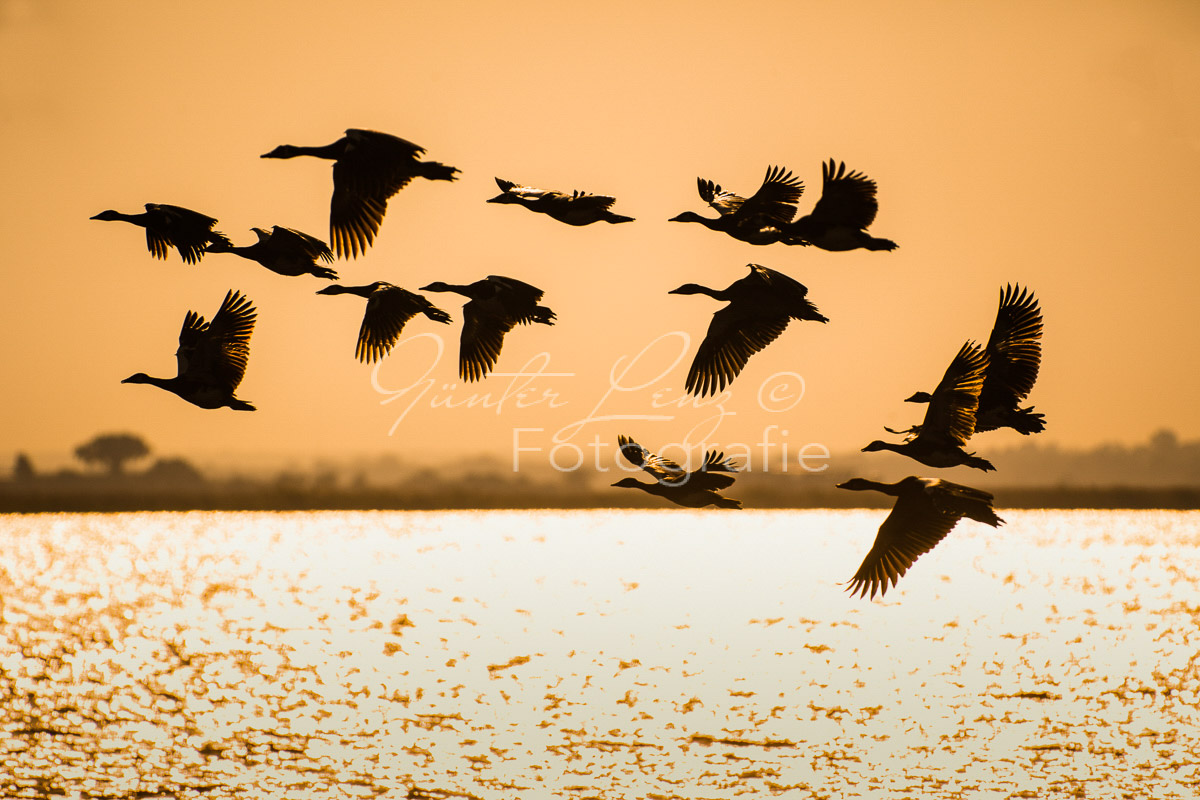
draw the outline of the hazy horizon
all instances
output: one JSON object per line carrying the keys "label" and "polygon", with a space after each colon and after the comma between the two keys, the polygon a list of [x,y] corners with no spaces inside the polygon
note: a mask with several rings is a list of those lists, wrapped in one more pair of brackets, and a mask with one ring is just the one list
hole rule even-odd
{"label": "hazy horizon", "polygon": [[[754,3],[736,9],[712,3],[498,6],[343,3],[332,18],[312,2],[157,7],[0,1],[2,141],[11,163],[0,223],[9,290],[0,301],[0,351],[10,376],[0,454],[67,452],[97,432],[134,430],[165,454],[312,459],[324,454],[394,455],[416,461],[524,453],[545,463],[557,442],[560,460],[631,435],[652,450],[687,437],[725,444],[759,442],[770,430],[795,453],[809,444],[846,452],[920,420],[922,408],[901,401],[915,390],[932,388],[964,340],[986,341],[1002,286],[1016,282],[1036,292],[1045,316],[1042,373],[1028,401],[1048,418],[1038,444],[1084,449],[1106,442],[1134,444],[1167,427],[1188,441],[1200,438],[1200,329],[1193,320],[1200,279],[1188,233],[1200,207],[1193,187],[1200,175],[1200,7],[1182,2],[1011,5]],[[350,127],[379,129],[424,145],[427,157],[463,170],[456,183],[416,181],[393,198],[374,246],[362,257],[333,264],[348,285],[386,280],[413,290],[434,280],[464,283],[498,273],[540,286],[559,323],[513,330],[492,377],[470,385],[455,377],[462,304],[452,295],[430,296],[455,318],[449,327],[414,318],[396,350],[375,369],[353,359],[363,300],[315,295],[326,280],[279,276],[234,255],[208,254],[198,266],[150,257],[141,228],[88,218],[107,208],[136,213],[148,202],[177,204],[211,215],[236,245],[253,242],[252,226],[288,225],[328,240],[329,162],[258,158],[277,144],[328,145]],[[801,214],[820,198],[821,162],[832,157],[878,181],[880,209],[870,233],[899,242],[898,251],[834,253],[779,245],[758,248],[669,218],[687,209],[712,216],[696,193],[697,176],[748,195],[771,164],[785,165],[805,182]],[[753,261],[796,277],[830,323],[796,323],[748,365],[723,403],[682,401],[687,366],[718,302],[666,293],[686,281],[722,288],[743,275]],[[237,395],[259,407],[255,413],[200,409],[153,387],[120,384],[132,372],[173,376],[179,324],[189,309],[211,319],[227,289],[241,289],[259,308],[247,373]],[[613,194],[630,223],[572,228],[516,207],[488,205],[499,177],[546,188]],[[981,454],[1021,445],[1024,437],[1003,430],[971,440]],[[446,408],[482,394],[504,406]]]}

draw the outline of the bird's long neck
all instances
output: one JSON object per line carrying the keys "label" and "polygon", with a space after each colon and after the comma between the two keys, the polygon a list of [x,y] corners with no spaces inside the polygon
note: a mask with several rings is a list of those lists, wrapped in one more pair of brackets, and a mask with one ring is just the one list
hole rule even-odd
{"label": "bird's long neck", "polygon": [[214,239],[205,248],[205,252],[218,253],[229,253],[252,259],[253,258],[254,248],[258,245],[240,246],[232,245],[230,242],[219,239]]}
{"label": "bird's long neck", "polygon": [[858,486],[854,487],[860,490],[871,490],[894,496],[899,494],[898,484],[884,483],[867,479],[859,479]]}
{"label": "bird's long neck", "polygon": [[374,284],[358,286],[349,286],[337,284],[333,284],[322,289],[319,293],[331,295],[340,294],[352,294],[364,297],[369,297],[375,288]]}
{"label": "bird's long neck", "polygon": [[718,290],[698,284],[690,283],[682,286],[672,292],[678,294],[703,294],[718,300],[726,300],[726,290]]}
{"label": "bird's long neck", "polygon": [[336,160],[342,156],[345,148],[341,140],[340,140],[329,145],[319,146],[301,146],[289,145],[276,157],[289,158],[300,156],[311,156],[325,159]]}

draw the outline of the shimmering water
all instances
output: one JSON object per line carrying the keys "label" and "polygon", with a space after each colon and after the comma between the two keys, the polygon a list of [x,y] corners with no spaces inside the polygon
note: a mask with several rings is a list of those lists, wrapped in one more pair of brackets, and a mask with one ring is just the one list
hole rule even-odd
{"label": "shimmering water", "polygon": [[1009,524],[998,531],[966,522],[913,568],[884,602],[851,599],[840,585],[856,570],[885,512],[668,512],[154,514],[0,517],[0,680],[3,690],[0,796],[18,798],[368,798],[467,794],[481,798],[961,797],[1194,798],[1200,790],[1200,514],[1172,512],[1003,512]]}

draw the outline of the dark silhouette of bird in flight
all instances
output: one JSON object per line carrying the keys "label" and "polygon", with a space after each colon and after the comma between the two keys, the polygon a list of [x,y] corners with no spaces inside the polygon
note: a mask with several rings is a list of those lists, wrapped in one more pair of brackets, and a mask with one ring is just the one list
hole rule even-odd
{"label": "dark silhouette of bird in flight", "polygon": [[231,244],[221,232],[212,229],[218,220],[188,209],[174,205],[147,203],[145,214],[126,214],[113,210],[102,211],[90,219],[106,221],[124,221],[145,228],[147,246],[150,253],[157,258],[166,260],[169,247],[175,247],[185,263],[197,264],[211,244]]}
{"label": "dark silhouette of bird in flight", "polygon": [[614,224],[633,221],[632,217],[615,214],[610,210],[615,201],[614,197],[587,193],[576,190],[572,194],[524,186],[496,177],[496,181],[502,193],[487,200],[488,203],[521,205],[532,211],[545,214],[558,221],[575,226],[583,226],[602,221]]}
{"label": "dark silhouette of bird in flight", "polygon": [[857,477],[836,486],[841,489],[878,491],[897,498],[893,508],[880,527],[872,548],[849,583],[850,596],[874,597],[877,592],[883,597],[890,586],[894,586],[918,558],[936,546],[964,516],[996,528],[1004,522],[992,509],[993,495],[988,492],[943,480],[910,476],[890,485]]}
{"label": "dark silhouette of bird in flight", "polygon": [[942,468],[964,465],[987,471],[995,467],[988,461],[964,450],[964,446],[975,430],[975,416],[988,363],[987,353],[974,342],[967,342],[960,349],[932,394],[923,422],[907,431],[911,436],[902,443],[892,443],[875,440],[863,448],[863,452],[888,450],[908,456],[928,466]]}
{"label": "dark silhouette of bird in flight", "polygon": [[179,337],[179,347],[177,351],[177,376],[170,378],[156,378],[140,372],[125,379],[121,383],[150,384],[174,393],[185,400],[202,408],[211,409],[226,407],[236,410],[255,411],[254,405],[234,397],[234,392],[243,379],[249,354],[249,342],[256,320],[256,310],[252,303],[240,293],[230,290],[210,324],[194,311],[187,312]]}
{"label": "dark silhouette of bird in flight", "polygon": [[339,277],[336,271],[317,263],[318,259],[330,263],[334,261],[333,253],[322,240],[297,230],[275,225],[270,231],[256,227],[251,229],[258,238],[257,242],[248,246],[234,246],[227,241],[210,244],[206,250],[216,253],[231,253],[256,262],[269,270],[281,275],[289,276],[312,275],[319,278],[335,280]]}
{"label": "dark silhouette of bird in flight", "polygon": [[718,491],[729,487],[736,481],[732,474],[738,472],[738,466],[718,451],[706,451],[704,463],[697,470],[689,471],[670,459],[651,453],[627,436],[619,435],[618,442],[621,454],[630,463],[640,467],[655,479],[655,483],[644,483],[632,477],[623,478],[611,485],[620,488],[636,488],[687,508],[702,508],[710,505],[722,508],[741,509],[741,501],[720,495]]}
{"label": "dark silhouette of bird in flight", "polygon": [[420,312],[435,322],[448,323],[452,321],[451,316],[420,295],[383,281],[377,281],[368,285],[358,286],[330,285],[315,293],[324,295],[353,294],[367,299],[366,309],[359,332],[355,353],[358,360],[367,363],[372,363],[384,357],[396,343],[406,323]]}
{"label": "dark silhouette of bird in flight", "polygon": [[492,275],[470,284],[460,285],[437,281],[421,287],[420,291],[454,292],[470,298],[463,307],[464,321],[460,339],[459,376],[466,381],[482,380],[492,370],[501,352],[504,336],[518,324],[538,323],[553,326],[556,315],[550,308],[536,304],[544,295],[542,290],[516,279],[496,275]]}
{"label": "dark silhouette of bird in flight", "polygon": [[290,158],[307,155],[334,161],[333,172],[334,187],[331,204],[330,235],[334,250],[343,258],[356,257],[372,244],[386,212],[387,201],[416,177],[437,180],[453,181],[459,169],[436,162],[417,159],[426,151],[422,147],[393,135],[369,130],[348,129],[344,137],[328,145],[317,147],[281,145],[260,157],[265,158]]}
{"label": "dark silhouette of bird in flight", "polygon": [[822,165],[823,187],[821,196],[811,213],[797,219],[786,227],[784,241],[789,244],[809,244],[828,251],[844,251],[862,248],[869,250],[894,250],[899,246],[891,240],[873,237],[864,230],[874,222],[878,209],[876,183],[861,172],[846,172],[844,161],[837,164],[832,159]]}
{"label": "dark silhouette of bird in flight", "polygon": [[[699,195],[720,215],[716,218],[707,218],[687,210],[668,221],[699,223],[712,230],[723,232],[736,239],[755,245],[767,245],[783,240],[797,211],[796,204],[804,189],[803,183],[782,167],[769,167],[760,188],[748,199],[733,193],[724,191],[721,186],[702,178],[697,179]],[[798,239],[791,244],[804,244]]]}
{"label": "dark silhouette of bird in flight", "polygon": [[[1020,408],[1019,404],[1031,391],[1039,372],[1041,353],[1042,315],[1034,295],[1018,285],[1007,285],[1000,293],[999,309],[985,351],[988,357],[988,363],[975,417],[974,433],[1009,427],[1025,435],[1043,431],[1045,426],[1044,415],[1033,411],[1032,407]],[[932,397],[926,392],[915,392],[905,402],[928,403]],[[916,433],[920,426],[915,426],[904,433]]]}
{"label": "dark silhouette of bird in flight", "polygon": [[687,375],[685,386],[688,393],[700,396],[716,393],[732,382],[742,370],[750,357],[766,347],[781,334],[792,320],[828,321],[806,297],[808,288],[793,279],[777,271],[751,263],[749,274],[721,291],[690,283],[669,291],[674,294],[704,294],[729,304],[714,313],[706,335],[699,347]]}

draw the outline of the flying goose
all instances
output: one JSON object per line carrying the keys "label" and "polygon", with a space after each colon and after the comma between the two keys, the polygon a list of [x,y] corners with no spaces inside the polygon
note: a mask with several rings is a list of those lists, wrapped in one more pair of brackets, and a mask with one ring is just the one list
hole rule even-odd
{"label": "flying goose", "polygon": [[221,232],[212,230],[217,220],[189,209],[174,205],[147,203],[143,214],[126,214],[113,210],[102,211],[90,219],[106,221],[123,221],[145,228],[148,251],[156,258],[166,259],[169,247],[175,247],[185,263],[194,264],[202,258],[208,246],[212,244],[229,245],[230,241]]}
{"label": "flying goose", "polygon": [[633,221],[632,217],[615,214],[610,210],[615,201],[614,197],[587,193],[576,190],[571,194],[550,190],[543,190],[527,186],[519,186],[513,182],[496,177],[496,181],[502,192],[485,202],[499,204],[518,204],[534,212],[543,213],[560,222],[575,226],[583,226],[602,221],[614,224]]}
{"label": "flying goose", "polygon": [[855,171],[847,173],[844,162],[836,164],[831,158],[828,163],[822,163],[823,188],[821,196],[811,213],[797,219],[786,228],[785,239],[788,244],[810,244],[827,251],[844,251],[862,248],[869,250],[894,250],[899,246],[891,240],[873,237],[864,231],[875,219],[878,209],[875,182],[862,173]]}
{"label": "flying goose", "polygon": [[689,472],[675,462],[652,453],[627,436],[619,435],[618,444],[622,456],[633,465],[640,467],[655,479],[655,483],[645,483],[633,477],[626,477],[612,484],[613,487],[638,489],[688,508],[702,508],[710,505],[722,508],[741,509],[741,501],[720,495],[718,491],[732,485],[736,479],[730,474],[738,472],[738,466],[718,451],[707,451],[701,468]]}
{"label": "flying goose", "polygon": [[988,492],[943,480],[910,476],[891,484],[857,478],[838,484],[837,488],[860,491],[873,490],[895,497],[896,501],[889,515],[880,526],[874,544],[850,582],[848,591],[853,595],[874,598],[876,591],[883,597],[890,586],[894,586],[919,557],[937,545],[963,516],[996,527],[1004,523],[992,508],[993,495]]}
{"label": "flying goose", "polygon": [[251,229],[258,238],[257,242],[248,246],[233,246],[228,241],[210,244],[207,252],[231,253],[256,262],[269,270],[281,275],[290,276],[310,275],[331,280],[339,278],[335,270],[317,264],[318,259],[330,263],[334,261],[333,253],[323,241],[301,231],[276,225],[270,231],[256,227]]}
{"label": "flying goose", "polygon": [[473,283],[461,285],[436,281],[420,288],[420,291],[454,292],[470,298],[463,307],[464,321],[460,339],[459,376],[465,381],[477,381],[482,379],[492,370],[501,352],[504,336],[518,324],[538,323],[553,326],[556,316],[551,309],[537,304],[544,294],[542,290],[521,281],[503,276],[492,275]]}
{"label": "flying goose", "polygon": [[156,378],[140,372],[125,379],[121,383],[150,384],[174,393],[185,400],[202,408],[211,409],[226,407],[236,410],[255,411],[254,405],[234,397],[234,392],[243,379],[249,354],[249,342],[256,320],[256,310],[252,303],[239,292],[229,290],[210,324],[194,311],[187,312],[179,337],[179,347],[177,351],[177,376],[170,378]]}
{"label": "flying goose", "polygon": [[701,396],[717,393],[733,381],[742,370],[750,357],[766,347],[780,335],[792,320],[828,321],[806,297],[808,288],[793,279],[777,271],[752,263],[747,265],[751,273],[719,291],[693,283],[685,284],[667,293],[676,294],[704,294],[729,304],[714,313],[704,340],[700,344],[686,378],[685,389],[691,394]]}
{"label": "flying goose", "polygon": [[964,465],[987,471],[995,468],[990,462],[965,451],[963,447],[974,431],[976,410],[988,363],[986,352],[973,342],[967,342],[960,349],[933,393],[923,422],[907,432],[912,434],[905,442],[893,443],[876,440],[862,448],[863,452],[889,450],[906,455],[928,466],[942,468]]}
{"label": "flying goose", "polygon": [[368,299],[359,333],[355,353],[358,360],[367,363],[372,363],[384,357],[395,344],[406,323],[419,312],[436,322],[451,323],[450,315],[432,304],[422,296],[383,281],[377,281],[368,285],[358,286],[330,285],[315,293],[325,295],[352,294]]}
{"label": "flying goose", "polygon": [[[697,178],[698,193],[720,216],[716,218],[707,218],[687,210],[668,221],[698,223],[712,230],[723,232],[736,239],[755,245],[765,245],[781,241],[796,212],[796,204],[804,189],[803,183],[782,167],[769,167],[760,188],[749,199],[727,191],[709,179]],[[796,240],[793,244],[803,244]]]}
{"label": "flying goose", "polygon": [[356,257],[372,244],[385,215],[387,201],[416,177],[437,180],[453,181],[459,169],[436,162],[419,160],[425,149],[393,135],[369,130],[348,129],[344,137],[324,147],[281,145],[260,157],[265,158],[290,158],[307,155],[334,161],[333,170],[334,187],[331,204],[330,223],[331,241],[337,254],[343,258]]}

